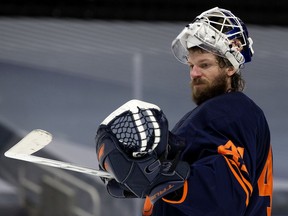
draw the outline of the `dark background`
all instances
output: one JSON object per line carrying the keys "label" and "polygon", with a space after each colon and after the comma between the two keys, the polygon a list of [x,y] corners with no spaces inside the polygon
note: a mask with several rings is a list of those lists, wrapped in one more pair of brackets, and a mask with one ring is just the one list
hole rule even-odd
{"label": "dark background", "polygon": [[[209,9],[213,5],[210,1],[176,0],[136,0],[99,0],[43,1],[34,0],[26,1],[7,0],[0,3],[0,16],[21,16],[44,17],[70,18],[91,19],[143,20],[148,21],[158,20],[161,21],[191,21],[191,17],[194,17],[203,11]],[[227,0],[214,2],[215,6],[226,8],[241,17],[245,23],[263,25],[288,25],[288,15],[287,11],[288,5],[288,1],[283,0],[265,1],[261,0],[245,1],[236,1]]]}

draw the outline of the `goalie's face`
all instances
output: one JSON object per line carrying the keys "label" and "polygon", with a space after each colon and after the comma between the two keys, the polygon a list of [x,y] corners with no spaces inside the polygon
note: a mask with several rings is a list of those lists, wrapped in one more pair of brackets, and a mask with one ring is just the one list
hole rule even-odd
{"label": "goalie's face", "polygon": [[230,66],[220,67],[216,55],[199,49],[194,50],[190,50],[188,57],[188,64],[190,68],[191,86],[192,91],[193,101],[198,105],[211,98],[224,93],[228,91],[231,87],[231,77],[235,72],[234,68]]}

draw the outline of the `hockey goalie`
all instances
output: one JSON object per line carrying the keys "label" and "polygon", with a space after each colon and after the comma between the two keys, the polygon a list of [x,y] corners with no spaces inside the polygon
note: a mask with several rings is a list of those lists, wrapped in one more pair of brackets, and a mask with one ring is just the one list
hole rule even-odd
{"label": "hockey goalie", "polygon": [[173,192],[173,196],[177,196],[177,191],[184,189],[185,182],[189,175],[190,169],[188,163],[179,160],[179,156],[186,143],[168,131],[168,122],[162,110],[156,105],[137,100],[131,100],[126,103],[109,115],[99,126],[96,137],[96,151],[100,169],[109,172],[113,178],[102,178],[106,184],[107,190],[111,196],[118,198],[146,198],[148,208],[159,199]]}
{"label": "hockey goalie", "polygon": [[146,198],[142,215],[166,216],[271,216],[272,208],[273,176],[273,157],[269,126],[263,111],[250,97],[243,93],[245,81],[241,75],[241,71],[246,63],[250,63],[254,54],[253,42],[244,23],[230,11],[216,7],[199,14],[193,21],[185,27],[173,41],[171,47],[175,58],[188,66],[193,100],[197,106],[185,114],[169,133],[168,123],[161,109],[155,105],[138,101],[131,101],[108,116],[100,126],[96,138],[97,154],[101,169],[110,173],[113,178],[105,181],[108,192],[115,197],[131,197]]}

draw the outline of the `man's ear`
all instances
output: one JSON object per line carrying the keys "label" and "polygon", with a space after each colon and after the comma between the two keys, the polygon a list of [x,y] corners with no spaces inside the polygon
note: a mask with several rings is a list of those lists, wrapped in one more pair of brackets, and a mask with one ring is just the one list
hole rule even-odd
{"label": "man's ear", "polygon": [[236,73],[236,69],[232,66],[230,66],[226,68],[226,72],[229,77],[230,77],[234,74]]}

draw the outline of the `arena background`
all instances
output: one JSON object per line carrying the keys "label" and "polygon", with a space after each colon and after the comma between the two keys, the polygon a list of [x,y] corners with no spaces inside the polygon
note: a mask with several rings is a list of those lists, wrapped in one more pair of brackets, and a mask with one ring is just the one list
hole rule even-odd
{"label": "arena background", "polygon": [[252,62],[245,67],[242,73],[246,80],[245,93],[257,102],[265,112],[270,125],[274,155],[274,166],[275,186],[273,216],[288,215],[288,176],[287,159],[288,147],[287,142],[288,122],[287,113],[288,105],[287,98],[288,82],[287,67],[288,9],[286,1],[254,1],[240,2],[222,1],[218,4],[209,4],[202,1],[168,1],[156,0],[137,1],[127,0],[111,1],[14,1],[0,2],[0,164],[0,214],[9,216],[24,215],[34,216],[93,215],[140,215],[142,201],[113,199],[108,195],[100,179],[87,175],[40,166],[5,158],[3,153],[31,130],[37,128],[48,130],[54,135],[53,143],[39,153],[43,156],[97,168],[94,139],[96,129],[104,118],[123,103],[133,98],[141,99],[159,105],[168,117],[171,129],[180,117],[194,106],[190,98],[188,69],[175,60],[170,50],[171,43],[183,27],[202,11],[217,6],[231,10],[245,22],[254,41],[255,55]]}

